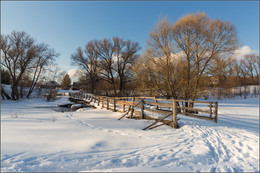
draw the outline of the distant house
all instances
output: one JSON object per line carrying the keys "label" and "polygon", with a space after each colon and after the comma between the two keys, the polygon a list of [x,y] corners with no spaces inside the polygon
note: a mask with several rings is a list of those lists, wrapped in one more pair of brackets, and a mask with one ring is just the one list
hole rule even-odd
{"label": "distant house", "polygon": [[71,87],[72,90],[79,90],[79,83],[75,82],[74,81]]}
{"label": "distant house", "polygon": [[51,81],[47,82],[44,86],[46,88],[52,88],[56,89],[60,88],[61,85],[57,82],[55,81]]}

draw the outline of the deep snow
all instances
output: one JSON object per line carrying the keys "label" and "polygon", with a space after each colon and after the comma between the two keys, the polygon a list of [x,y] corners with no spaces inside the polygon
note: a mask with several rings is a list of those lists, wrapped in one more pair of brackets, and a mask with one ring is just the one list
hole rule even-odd
{"label": "deep snow", "polygon": [[72,172],[79,171],[156,171],[184,172],[191,171],[206,172],[259,172],[259,98],[235,99],[228,99],[219,101],[219,118],[217,124],[211,121],[178,115],[181,120],[179,121],[180,129],[173,129],[167,126],[162,126],[152,130],[145,131],[140,130],[152,122],[145,120],[137,120],[123,119],[119,121],[117,119],[122,113],[108,111],[99,107],[96,109],[90,109],[86,108],[80,109],[75,112],[56,112],[50,108],[61,103],[67,102],[67,96],[63,98],[54,102],[48,102],[38,99],[24,100],[20,102],[8,101],[2,101],[1,106],[1,171],[5,172],[10,171],[43,172],[52,171],[68,171]]}

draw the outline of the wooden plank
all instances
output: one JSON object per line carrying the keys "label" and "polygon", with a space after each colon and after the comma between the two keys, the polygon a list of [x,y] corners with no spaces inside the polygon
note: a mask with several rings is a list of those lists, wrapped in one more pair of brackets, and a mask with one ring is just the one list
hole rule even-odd
{"label": "wooden plank", "polygon": [[162,114],[168,114],[173,111],[161,110],[155,110],[147,108],[144,108],[144,110],[155,113]]}
{"label": "wooden plank", "polygon": [[130,112],[131,108],[131,105],[128,109],[128,110],[124,115],[117,119],[120,120],[124,117]]}
{"label": "wooden plank", "polygon": [[213,121],[215,119],[213,118],[207,117],[194,114],[188,114],[190,113],[186,114],[188,113],[179,113],[177,114],[186,115],[192,117],[203,119],[209,120]]}
{"label": "wooden plank", "polygon": [[163,125],[166,125],[162,123],[162,124],[157,125],[153,127],[148,128],[150,129],[153,129],[159,127]]}
{"label": "wooden plank", "polygon": [[152,102],[144,101],[144,104],[155,105],[153,106],[167,107],[172,107],[172,103],[157,103],[159,102],[155,103],[157,102]]}
{"label": "wooden plank", "polygon": [[216,103],[214,102],[200,101],[184,100],[172,99],[160,99],[156,98],[156,100],[167,101],[173,101],[184,102],[188,102],[201,103]]}
{"label": "wooden plank", "polygon": [[[166,124],[163,123],[158,125],[157,125],[153,127],[148,128],[150,129],[153,129],[159,127]],[[180,120],[180,118],[176,119],[179,120]]]}
{"label": "wooden plank", "polygon": [[167,116],[157,119],[156,122],[153,123],[144,128],[143,130],[145,130],[159,122],[163,122],[161,121],[168,117],[172,115],[172,114],[173,113],[167,115]]}
{"label": "wooden plank", "polygon": [[210,110],[201,109],[197,108],[185,107],[181,106],[177,106],[177,108],[179,108],[187,110],[191,110],[200,112],[209,113],[210,115]]}
{"label": "wooden plank", "polygon": [[134,114],[138,115],[139,118],[142,118],[142,113],[140,111],[134,110]]}

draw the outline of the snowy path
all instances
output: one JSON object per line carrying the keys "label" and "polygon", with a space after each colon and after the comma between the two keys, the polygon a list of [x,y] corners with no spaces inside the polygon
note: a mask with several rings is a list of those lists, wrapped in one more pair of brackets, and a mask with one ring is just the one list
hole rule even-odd
{"label": "snowy path", "polygon": [[4,102],[1,106],[1,171],[24,171],[28,172],[65,171],[146,171],[165,171],[178,172],[182,171],[215,172],[259,172],[259,103],[258,99],[251,98],[246,100],[236,100],[222,101],[219,105],[219,120],[217,125],[211,121],[197,119],[180,115],[180,129],[172,129],[166,126],[162,126],[152,130],[145,131],[140,130],[149,123],[147,120],[130,120],[128,119],[116,120],[122,113],[115,113],[102,109],[90,109],[80,110],[76,112],[55,112],[50,109],[36,108],[34,107],[50,106],[65,100],[59,100],[55,103],[50,103],[37,100],[26,101],[18,104],[13,102]]}

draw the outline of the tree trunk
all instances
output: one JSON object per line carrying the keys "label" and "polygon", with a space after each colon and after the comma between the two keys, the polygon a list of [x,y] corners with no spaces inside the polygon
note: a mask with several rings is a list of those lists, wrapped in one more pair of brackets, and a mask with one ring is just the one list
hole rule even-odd
{"label": "tree trunk", "polygon": [[2,86],[1,87],[1,95],[3,99],[7,98],[9,101],[11,98],[4,90]]}
{"label": "tree trunk", "polygon": [[19,99],[18,86],[17,85],[13,85],[11,88],[12,90],[11,94],[12,100],[18,100]]}

